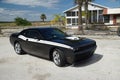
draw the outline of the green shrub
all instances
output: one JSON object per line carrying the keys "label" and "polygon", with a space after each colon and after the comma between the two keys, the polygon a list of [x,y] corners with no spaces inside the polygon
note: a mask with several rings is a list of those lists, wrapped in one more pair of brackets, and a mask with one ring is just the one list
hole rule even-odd
{"label": "green shrub", "polygon": [[28,20],[18,17],[14,19],[16,20],[15,21],[16,25],[21,26],[25,26],[32,25],[31,22],[28,21]]}

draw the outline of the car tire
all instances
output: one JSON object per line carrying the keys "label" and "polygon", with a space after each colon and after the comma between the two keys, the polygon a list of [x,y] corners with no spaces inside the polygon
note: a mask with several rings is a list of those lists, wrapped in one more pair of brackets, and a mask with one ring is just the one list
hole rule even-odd
{"label": "car tire", "polygon": [[52,58],[53,56],[53,61],[55,64],[56,65],[60,67],[61,67],[65,66],[66,60],[65,62],[65,57],[62,51],[58,49],[55,49],[53,52]]}
{"label": "car tire", "polygon": [[19,42],[16,42],[14,45],[14,49],[16,53],[20,55],[24,54],[24,51],[23,51]]}

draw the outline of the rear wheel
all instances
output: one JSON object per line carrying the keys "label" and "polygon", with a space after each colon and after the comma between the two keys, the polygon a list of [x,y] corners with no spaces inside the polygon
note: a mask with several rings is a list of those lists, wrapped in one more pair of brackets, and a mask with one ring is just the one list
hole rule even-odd
{"label": "rear wheel", "polygon": [[55,49],[53,52],[53,61],[56,65],[60,67],[65,66],[66,61],[65,63],[65,57],[62,51],[58,49]]}
{"label": "rear wheel", "polygon": [[16,42],[14,46],[14,49],[16,53],[20,55],[24,54],[24,51],[23,51],[19,42]]}

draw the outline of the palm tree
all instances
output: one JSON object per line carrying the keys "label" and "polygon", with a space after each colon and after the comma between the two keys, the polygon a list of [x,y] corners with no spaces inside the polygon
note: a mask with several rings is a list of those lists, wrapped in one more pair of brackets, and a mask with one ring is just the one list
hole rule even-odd
{"label": "palm tree", "polygon": [[60,26],[61,19],[61,15],[59,14],[55,14],[54,17],[55,22]]}
{"label": "palm tree", "polygon": [[40,18],[41,18],[44,23],[45,18],[46,20],[46,15],[45,14],[41,14]]}
{"label": "palm tree", "polygon": [[62,26],[65,25],[66,20],[65,16],[63,16],[59,14],[55,14],[54,17],[54,18],[51,22],[51,23],[56,24],[59,26],[62,25]]}
{"label": "palm tree", "polygon": [[84,32],[82,24],[82,10],[83,0],[74,0],[74,3],[77,4],[78,4],[78,29],[82,31],[82,34],[84,34]]}
{"label": "palm tree", "polygon": [[66,20],[65,16],[61,16],[61,20],[63,26],[64,24],[65,26]]}
{"label": "palm tree", "polygon": [[86,27],[88,30],[89,19],[89,15],[88,6],[88,2],[91,2],[95,0],[84,0],[85,13],[85,19]]}

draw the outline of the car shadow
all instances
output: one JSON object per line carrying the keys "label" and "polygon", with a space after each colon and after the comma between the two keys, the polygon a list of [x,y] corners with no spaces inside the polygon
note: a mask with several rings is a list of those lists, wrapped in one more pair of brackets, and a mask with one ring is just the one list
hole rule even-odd
{"label": "car shadow", "polygon": [[[71,65],[72,64],[67,64],[63,67],[70,67],[68,66],[75,67],[83,67],[91,65],[99,61],[103,58],[103,55],[95,53],[93,56],[87,59],[79,61],[80,62],[76,62]],[[29,54],[27,55],[33,56],[40,59],[44,59],[51,62],[52,60],[41,57],[31,54]]]}
{"label": "car shadow", "polygon": [[103,58],[103,55],[95,53],[92,57],[88,58],[88,59],[77,62],[70,66],[75,67],[83,67],[88,66],[95,63],[99,61]]}
{"label": "car shadow", "polygon": [[42,57],[32,54],[28,53],[27,55],[29,55],[35,57],[39,59],[46,60],[51,62],[53,60],[51,60],[47,58]]}

